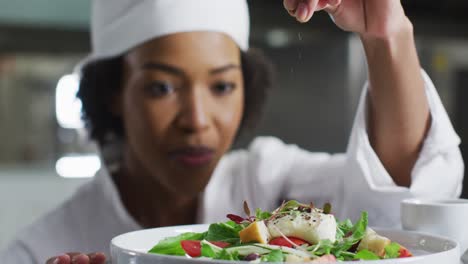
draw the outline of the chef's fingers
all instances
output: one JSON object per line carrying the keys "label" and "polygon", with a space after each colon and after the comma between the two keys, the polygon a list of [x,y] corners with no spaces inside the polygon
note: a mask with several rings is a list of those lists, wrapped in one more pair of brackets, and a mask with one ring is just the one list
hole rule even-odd
{"label": "chef's fingers", "polygon": [[105,264],[106,260],[106,257],[104,253],[98,252],[97,253],[93,253],[88,255],[90,260],[90,264]]}
{"label": "chef's fingers", "polygon": [[283,3],[284,7],[291,16],[295,17],[295,13],[297,8],[298,2],[302,0],[283,0]]}
{"label": "chef's fingers", "polygon": [[90,260],[88,256],[88,255],[81,253],[73,254],[75,253],[69,253],[71,254],[67,254],[71,257],[71,264],[90,264]]}
{"label": "chef's fingers", "polygon": [[289,14],[295,17],[298,21],[303,23],[309,21],[312,17],[314,13],[321,10],[325,10],[331,14],[333,14],[337,7],[341,4],[342,0],[284,0],[283,3],[285,8]]}
{"label": "chef's fingers", "polygon": [[[46,264],[92,264],[94,263],[90,262],[90,257],[87,255],[82,253],[76,252],[71,252],[58,256],[52,258],[47,261]],[[101,261],[96,263],[98,264],[105,263]],[[100,261],[101,256],[98,256],[98,261]]]}
{"label": "chef's fingers", "polygon": [[69,264],[71,263],[71,259],[69,255],[65,254],[63,255],[53,257],[48,260],[47,260],[46,264]]}
{"label": "chef's fingers", "polygon": [[303,23],[308,22],[316,11],[318,11],[319,3],[324,0],[305,0],[300,2],[296,11],[296,18],[299,22]]}
{"label": "chef's fingers", "polygon": [[332,16],[334,16],[336,13],[338,9],[342,2],[342,0],[330,0],[324,9],[324,10]]}

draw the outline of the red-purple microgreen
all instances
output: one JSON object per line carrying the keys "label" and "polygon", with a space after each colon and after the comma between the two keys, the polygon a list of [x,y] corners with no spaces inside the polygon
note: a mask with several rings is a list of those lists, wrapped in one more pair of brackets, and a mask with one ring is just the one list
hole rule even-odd
{"label": "red-purple microgreen", "polygon": [[282,204],[277,209],[272,212],[272,217],[271,215],[270,219],[276,219],[276,218],[280,213],[283,207],[284,207],[285,201],[283,200]]}
{"label": "red-purple microgreen", "polygon": [[252,216],[251,215],[251,212],[249,207],[247,201],[244,201],[243,205],[244,211],[247,216],[248,217]]}
{"label": "red-purple microgreen", "polygon": [[232,214],[228,214],[227,217],[228,218],[233,221],[237,224],[247,223],[251,223],[255,221],[256,221],[256,217],[251,215],[251,212],[247,202],[245,201],[244,200],[243,206],[246,216],[245,218],[238,215]]}
{"label": "red-purple microgreen", "polygon": [[233,214],[229,214],[228,213],[227,218],[233,221],[237,224],[241,224],[242,222],[246,221],[246,219],[240,216]]}
{"label": "red-purple microgreen", "polygon": [[245,218],[242,217],[234,214],[228,214],[226,217],[231,220],[235,222],[236,224],[251,223],[255,221],[256,220],[255,216],[252,216]]}
{"label": "red-purple microgreen", "polygon": [[245,261],[252,261],[256,260],[261,257],[260,254],[256,253],[252,253],[250,254],[245,257],[244,258]]}

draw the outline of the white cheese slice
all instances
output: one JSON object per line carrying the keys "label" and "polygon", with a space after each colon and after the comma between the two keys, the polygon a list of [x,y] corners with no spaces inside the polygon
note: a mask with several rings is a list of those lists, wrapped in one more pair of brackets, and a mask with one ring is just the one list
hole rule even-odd
{"label": "white cheese slice", "polygon": [[334,243],[336,239],[336,221],[334,216],[330,214],[324,214],[313,209],[312,212],[304,212],[293,214],[295,213],[283,215],[273,220],[269,220],[267,224],[268,230],[272,238],[281,237],[281,233],[286,236],[294,237],[302,239],[312,244],[315,244],[324,239],[328,239]]}

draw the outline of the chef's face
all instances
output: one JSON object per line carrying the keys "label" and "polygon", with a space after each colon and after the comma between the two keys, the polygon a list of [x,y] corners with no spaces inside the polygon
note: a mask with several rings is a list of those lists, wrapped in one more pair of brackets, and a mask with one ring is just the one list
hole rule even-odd
{"label": "chef's face", "polygon": [[178,195],[195,196],[205,187],[222,155],[229,149],[238,131],[243,113],[243,77],[241,67],[240,51],[235,42],[224,34],[212,32],[191,32],[170,35],[150,41],[130,51],[124,58],[124,86],[118,101],[118,107],[123,119],[126,141],[126,165],[155,180],[166,190]]}

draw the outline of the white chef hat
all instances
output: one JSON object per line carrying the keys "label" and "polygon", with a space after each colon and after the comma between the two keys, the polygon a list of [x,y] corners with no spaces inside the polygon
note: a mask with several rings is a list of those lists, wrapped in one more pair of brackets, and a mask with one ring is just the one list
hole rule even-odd
{"label": "white chef hat", "polygon": [[203,31],[212,31],[224,33],[231,37],[243,51],[248,50],[249,26],[249,14],[246,0],[92,0],[91,36],[92,42],[92,54],[77,66],[77,71],[85,64],[98,59],[108,58],[122,54],[136,46],[154,38],[180,32]]}

